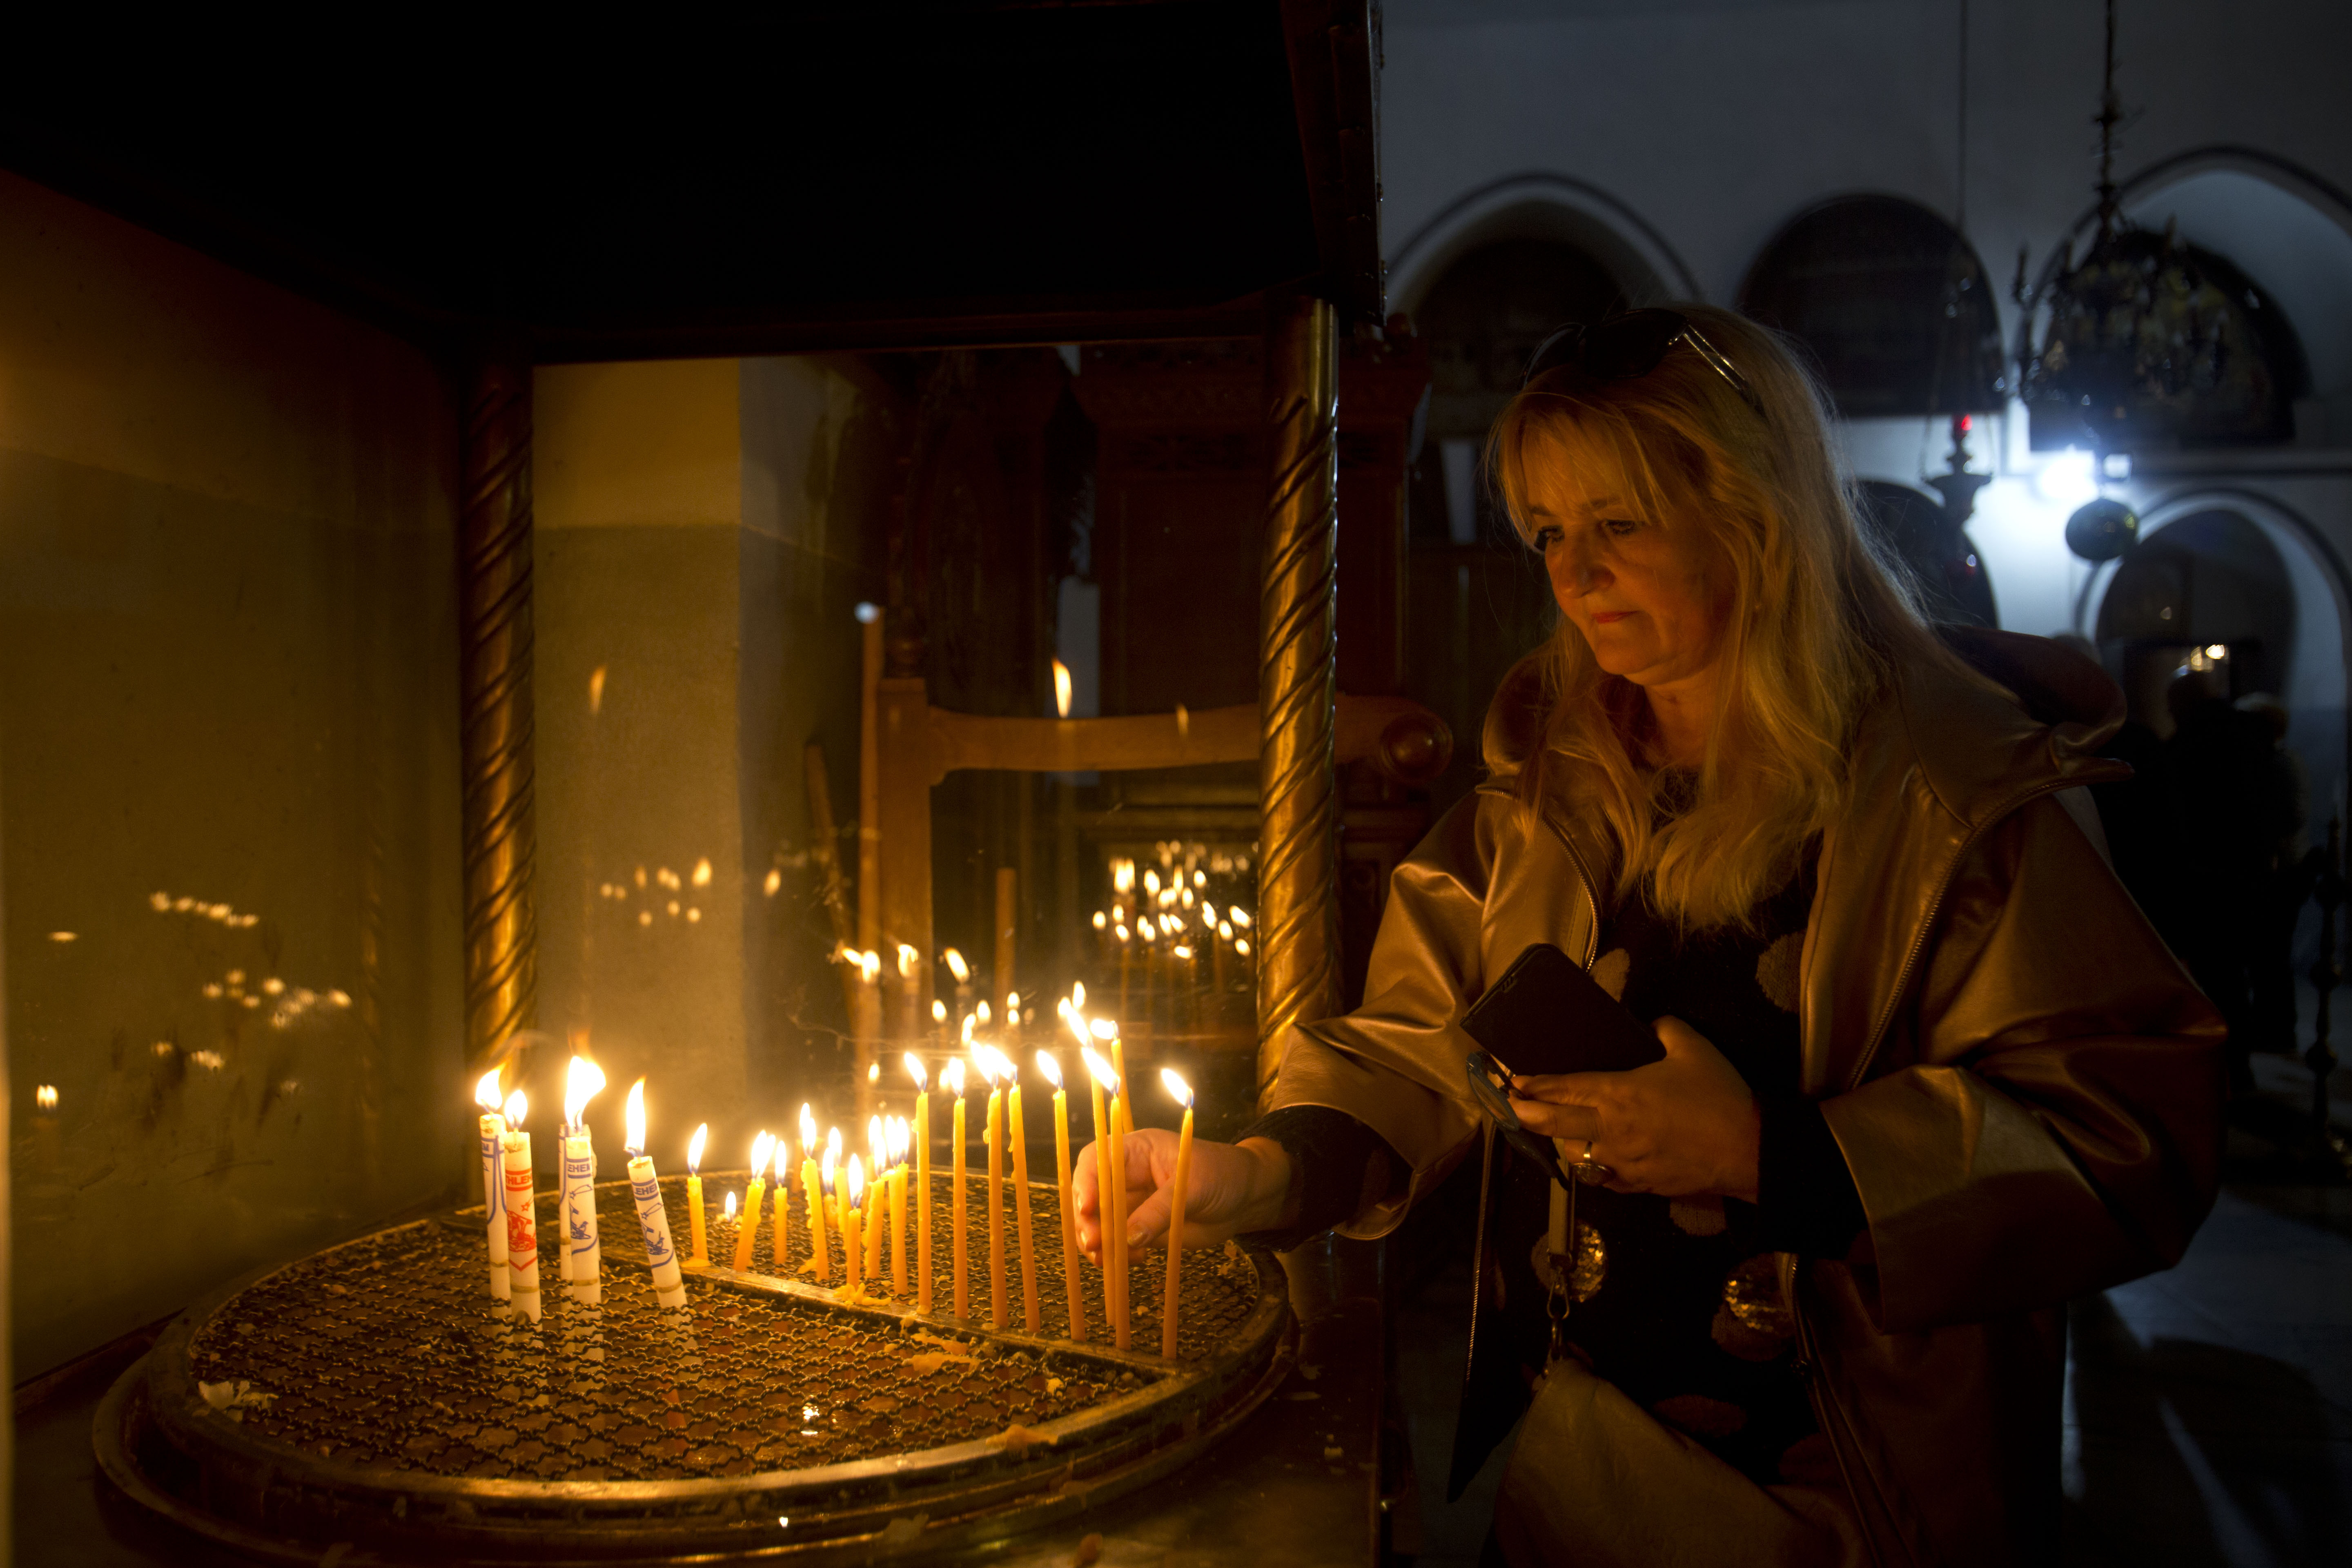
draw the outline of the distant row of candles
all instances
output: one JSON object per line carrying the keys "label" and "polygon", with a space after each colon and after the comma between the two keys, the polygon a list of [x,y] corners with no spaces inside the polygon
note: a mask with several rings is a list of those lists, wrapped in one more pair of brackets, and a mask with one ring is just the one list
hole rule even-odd
{"label": "distant row of candles", "polygon": [[[749,1272],[761,1224],[771,1223],[774,1267],[788,1266],[792,1187],[801,1187],[811,1254],[802,1271],[832,1282],[831,1235],[840,1238],[845,1281],[834,1294],[845,1301],[908,1296],[908,1152],[913,1163],[916,1311],[933,1311],[930,1070],[916,1054],[903,1058],[916,1089],[914,1120],[871,1118],[866,1157],[844,1151],[837,1127],[820,1142],[812,1108],[800,1109],[802,1159],[794,1181],[788,1140],[761,1131],[754,1142],[730,1268]],[[962,1020],[962,1052],[940,1068],[938,1085],[952,1097],[952,1316],[969,1319],[971,1289],[966,1063],[987,1083],[985,1211],[992,1328],[1009,1326],[1003,1194],[1009,1174],[1018,1238],[1024,1330],[1042,1333],[1019,1067],[1001,1050],[974,1039],[978,1013]],[[532,1323],[541,1316],[532,1152],[523,1091],[500,1099],[500,1074],[494,1068],[477,1086],[487,1189],[489,1293]],[[1109,1020],[1086,1018],[1082,986],[1058,1005],[1063,1024],[1077,1039],[1090,1082],[1106,1309],[1117,1348],[1130,1346],[1125,1140],[1135,1132],[1119,1030]],[[575,1055],[569,1065],[561,1130],[560,1272],[575,1302],[601,1305],[601,1250],[594,1193],[596,1160],[584,1120],[587,1102],[606,1085],[594,1062]],[[630,1089],[625,1113],[627,1172],[656,1300],[665,1309],[686,1305],[686,1287],[647,1143],[644,1079]],[[1087,1339],[1076,1223],[1067,1096],[1058,1058],[1040,1049],[1034,1064],[1052,1087],[1068,1338]],[[1193,1127],[1193,1094],[1180,1075],[1163,1068],[1162,1086],[1184,1107],[1172,1187],[1161,1352],[1174,1356],[1180,1315],[1179,1252]],[[708,1124],[694,1132],[687,1155],[692,1267],[710,1266],[700,1164]],[[891,1270],[882,1270],[886,1233]]]}

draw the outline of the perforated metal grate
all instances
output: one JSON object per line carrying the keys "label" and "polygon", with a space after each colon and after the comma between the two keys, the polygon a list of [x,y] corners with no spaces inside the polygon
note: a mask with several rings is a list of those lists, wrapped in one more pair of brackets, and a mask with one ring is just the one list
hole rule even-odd
{"label": "perforated metal grate", "polygon": [[[1099,1272],[1081,1265],[1095,1354],[1024,1338],[1016,1230],[1007,1209],[1008,1335],[988,1332],[989,1278],[980,1181],[971,1186],[972,1324],[952,1324],[949,1177],[934,1178],[934,1318],[915,1318],[911,1300],[872,1300],[869,1311],[689,1276],[688,1310],[656,1309],[625,1184],[599,1187],[604,1237],[604,1305],[572,1303],[556,1275],[552,1194],[541,1201],[543,1318],[536,1328],[491,1311],[479,1228],[430,1224],[399,1227],[279,1270],[230,1299],[196,1331],[189,1348],[194,1377],[226,1389],[247,1435],[333,1462],[393,1472],[552,1480],[680,1480],[828,1466],[989,1438],[1091,1408],[1157,1379],[1162,1252],[1139,1254],[1132,1271],[1133,1363],[1108,1354]],[[1187,1255],[1181,1360],[1215,1354],[1257,1304],[1256,1268],[1237,1253]],[[1043,1331],[1051,1340],[1066,1326],[1058,1210],[1051,1188],[1034,1188]],[[798,1278],[812,1239],[803,1203],[794,1203],[790,1265]],[[687,1242],[684,1181],[664,1182],[674,1234]],[[732,1257],[734,1225],[713,1214],[709,1250],[718,1260]],[[764,1225],[752,1272],[776,1273]],[[712,1196],[741,1183],[706,1179]],[[840,1281],[840,1237],[828,1249]]]}

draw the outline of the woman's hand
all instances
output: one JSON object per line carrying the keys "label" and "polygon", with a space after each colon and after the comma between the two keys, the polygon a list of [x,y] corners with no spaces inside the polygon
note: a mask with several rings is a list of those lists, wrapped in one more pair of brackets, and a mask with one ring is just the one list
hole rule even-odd
{"label": "woman's hand", "polygon": [[1512,1106],[1530,1130],[1569,1142],[1571,1159],[1591,1159],[1612,1170],[1611,1190],[1679,1197],[1715,1194],[1756,1200],[1761,1116],[1753,1095],[1739,1074],[1710,1043],[1678,1019],[1662,1016],[1654,1026],[1666,1054],[1663,1060],[1629,1071],[1515,1077]]}
{"label": "woman's hand", "polygon": [[[1214,1247],[1236,1235],[1280,1226],[1289,1193],[1290,1163],[1286,1150],[1269,1139],[1248,1139],[1237,1146],[1195,1139],[1188,1174],[1182,1247]],[[1168,1229],[1178,1138],[1168,1131],[1145,1127],[1126,1137],[1127,1234],[1129,1247],[1161,1241]],[[1090,1142],[1074,1163],[1073,1183],[1079,1245],[1088,1260],[1099,1262],[1103,1227],[1096,1147]]]}

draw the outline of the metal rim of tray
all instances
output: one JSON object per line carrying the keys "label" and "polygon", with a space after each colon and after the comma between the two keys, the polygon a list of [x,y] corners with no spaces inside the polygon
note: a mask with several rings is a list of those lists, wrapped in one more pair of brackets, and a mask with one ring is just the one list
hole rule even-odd
{"label": "metal rim of tray", "polygon": [[[341,1545],[339,1563],[391,1562],[590,1563],[774,1560],[811,1565],[908,1560],[982,1546],[1071,1517],[1168,1474],[1200,1455],[1253,1413],[1286,1374],[1297,1348],[1284,1275],[1270,1255],[1251,1253],[1260,1296],[1224,1352],[1173,1369],[1156,1356],[996,1330],[951,1317],[836,1301],[820,1286],[713,1268],[696,1278],[734,1291],[801,1300],[865,1320],[943,1328],[1000,1347],[1148,1376],[1144,1387],[1031,1428],[1044,1443],[1018,1454],[987,1439],[808,1468],[679,1480],[542,1481],[381,1472],[287,1450],[225,1421],[199,1416],[188,1352],[195,1334],[222,1307],[292,1263],[258,1269],[188,1308],[108,1392],[94,1421],[93,1442],[101,1470],[129,1498],[200,1535],[270,1562],[312,1564]],[[309,1262],[387,1234],[378,1231],[295,1261]]]}

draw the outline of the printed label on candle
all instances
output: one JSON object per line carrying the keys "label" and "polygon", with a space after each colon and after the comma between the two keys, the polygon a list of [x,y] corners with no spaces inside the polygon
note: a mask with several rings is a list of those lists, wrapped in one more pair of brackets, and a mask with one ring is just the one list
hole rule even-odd
{"label": "printed label on candle", "polygon": [[666,1215],[662,1207],[657,1176],[649,1175],[633,1182],[633,1195],[638,1210],[650,1267],[658,1268],[672,1261],[670,1238],[667,1232]]}
{"label": "printed label on candle", "polygon": [[[498,1134],[485,1130],[480,1136],[480,1148],[487,1173],[495,1173],[500,1168],[500,1143]],[[486,1184],[486,1203],[488,1206],[488,1217],[494,1220],[505,1211],[501,1184],[493,1176]]]}
{"label": "printed label on candle", "polygon": [[535,1267],[537,1260],[537,1232],[532,1188],[532,1173],[529,1167],[508,1164],[505,1173],[509,1259],[511,1268],[519,1271]]}
{"label": "printed label on candle", "polygon": [[593,1164],[592,1157],[585,1154],[575,1156],[567,1152],[563,1161],[569,1240],[573,1253],[585,1253],[594,1243],[593,1211]]}

